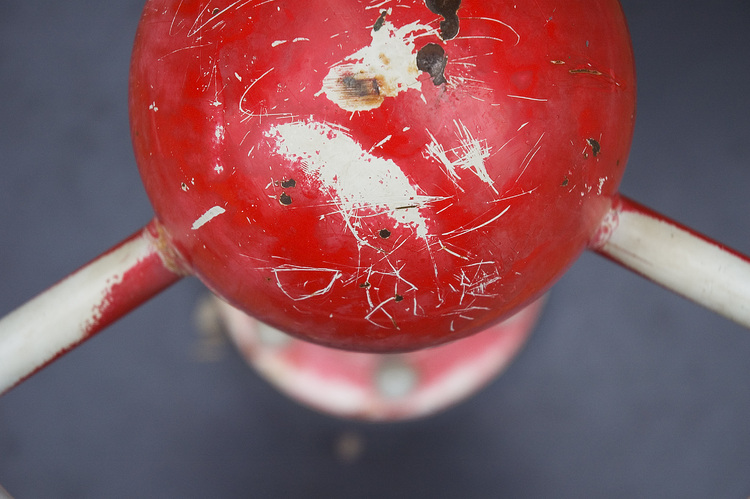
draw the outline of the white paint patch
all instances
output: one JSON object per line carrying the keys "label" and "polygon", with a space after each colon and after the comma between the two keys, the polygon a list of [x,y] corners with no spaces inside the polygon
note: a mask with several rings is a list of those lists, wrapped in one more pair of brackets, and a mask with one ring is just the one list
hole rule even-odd
{"label": "white paint patch", "polygon": [[[276,140],[276,152],[288,160],[301,162],[304,171],[322,183],[334,199],[348,226],[360,243],[364,242],[356,230],[360,218],[375,213],[388,215],[398,223],[413,227],[418,237],[425,238],[429,235],[426,219],[419,214],[419,207],[445,198],[420,194],[396,163],[391,160],[378,157],[367,151],[348,134],[345,129],[335,128],[329,124],[316,122],[296,122],[273,126],[265,135]],[[363,215],[357,215],[361,210],[367,210]]]}
{"label": "white paint patch", "polygon": [[196,230],[198,229],[216,217],[222,214],[226,211],[223,207],[219,206],[214,206],[207,211],[192,224],[192,230]]}
{"label": "white paint patch", "polygon": [[[380,29],[372,31],[372,44],[357,51],[332,66],[328,74],[324,77],[322,88],[317,95],[324,93],[327,98],[345,110],[354,112],[375,109],[381,105],[385,97],[393,97],[406,90],[419,87],[418,77],[419,73],[416,62],[417,49],[415,39],[435,32],[435,28],[415,22],[399,28],[386,21]],[[349,77],[355,81],[377,82],[378,95],[367,99],[357,98],[351,88],[344,83]]]}
{"label": "white paint patch", "polygon": [[425,147],[427,156],[439,162],[444,168],[446,173],[458,188],[462,190],[457,182],[461,179],[460,171],[467,170],[472,172],[481,180],[494,189],[494,180],[489,176],[484,161],[490,157],[491,149],[485,140],[477,140],[462,122],[454,121],[457,131],[458,146],[447,149],[428,131],[432,141]]}
{"label": "white paint patch", "polygon": [[223,141],[225,137],[225,127],[221,125],[216,125],[215,130],[215,137],[217,141]]}

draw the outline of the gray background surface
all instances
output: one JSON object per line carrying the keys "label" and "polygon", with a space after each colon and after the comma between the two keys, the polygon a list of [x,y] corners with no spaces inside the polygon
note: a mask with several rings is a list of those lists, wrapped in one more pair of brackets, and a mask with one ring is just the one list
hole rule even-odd
{"label": "gray background surface", "polygon": [[[151,497],[567,497],[742,498],[750,496],[750,332],[693,305],[592,254],[585,254],[554,289],[536,333],[508,371],[470,401],[430,419],[400,424],[370,425],[332,419],[298,406],[265,383],[226,345],[218,362],[200,362],[195,355],[202,342],[190,313],[205,290],[195,279],[184,280],[0,400],[0,481],[16,498]],[[135,168],[128,133],[126,101],[128,58],[143,0],[2,0],[0,8],[0,314],[4,314],[146,223],[152,214]],[[621,187],[624,193],[738,249],[750,253],[750,3],[744,0],[623,1],[630,24],[639,70],[639,118],[628,171]],[[348,463],[335,449],[344,435],[357,435],[363,453]]]}

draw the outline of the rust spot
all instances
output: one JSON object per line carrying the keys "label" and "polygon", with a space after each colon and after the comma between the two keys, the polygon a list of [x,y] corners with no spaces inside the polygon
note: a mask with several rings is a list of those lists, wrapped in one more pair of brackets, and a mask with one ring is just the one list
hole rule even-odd
{"label": "rust spot", "polygon": [[337,82],[337,92],[342,99],[356,105],[354,107],[365,109],[378,107],[384,101],[384,97],[381,93],[381,77],[360,73],[358,74],[348,74],[341,77]]}
{"label": "rust spot", "polygon": [[594,157],[597,157],[598,155],[601,151],[601,145],[596,139],[590,138],[586,140],[590,147],[591,146]]}
{"label": "rust spot", "polygon": [[395,299],[396,302],[400,302],[404,300],[404,297],[401,295],[397,294],[394,299]]}
{"label": "rust spot", "polygon": [[284,188],[292,188],[296,187],[296,181],[293,179],[290,179],[282,181],[280,185]]}
{"label": "rust spot", "polygon": [[387,229],[383,229],[379,231],[379,234],[381,238],[386,239],[390,237],[391,236],[391,232]]}
{"label": "rust spot", "polygon": [[359,285],[359,287],[363,289],[367,289],[371,287],[371,283],[367,282],[365,282]]}
{"label": "rust spot", "polygon": [[458,34],[459,28],[459,19],[457,13],[462,0],[425,0],[426,6],[430,11],[443,17],[444,20],[440,22],[441,36],[443,40],[448,40],[453,38]]}
{"label": "rust spot", "polygon": [[292,198],[285,192],[280,195],[279,200],[280,203],[285,206],[288,206],[292,204]]}
{"label": "rust spot", "polygon": [[352,75],[347,75],[341,78],[341,85],[346,89],[344,93],[352,97],[361,98],[371,96],[380,96],[379,85],[376,78],[368,77],[363,78]]}
{"label": "rust spot", "polygon": [[417,68],[421,71],[428,73],[435,85],[440,85],[446,83],[444,72],[447,62],[447,57],[444,50],[441,46],[434,43],[429,43],[418,51],[417,58]]}
{"label": "rust spot", "polygon": [[573,69],[569,70],[570,74],[587,74],[597,76],[601,76],[604,74],[599,71],[594,69],[584,68],[580,68],[578,69]]}

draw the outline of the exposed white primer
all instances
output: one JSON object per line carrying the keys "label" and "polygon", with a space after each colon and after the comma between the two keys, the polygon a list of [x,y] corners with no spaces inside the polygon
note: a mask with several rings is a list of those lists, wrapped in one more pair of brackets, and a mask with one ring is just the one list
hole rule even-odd
{"label": "exposed white primer", "polygon": [[[445,198],[420,194],[397,164],[391,160],[378,157],[367,151],[342,128],[336,128],[326,123],[310,121],[281,124],[274,126],[265,134],[276,141],[276,152],[287,159],[301,162],[304,171],[321,182],[333,197],[350,230],[362,242],[355,229],[359,224],[359,218],[375,213],[388,215],[398,223],[413,227],[418,237],[426,238],[429,232],[426,220],[420,215],[418,207]],[[367,210],[360,215],[360,210]]]}
{"label": "exposed white primer", "polygon": [[[385,97],[393,97],[406,90],[419,87],[418,77],[419,71],[416,62],[417,49],[415,39],[435,32],[435,28],[415,22],[399,28],[387,21],[377,30],[372,30],[372,44],[357,51],[332,66],[328,74],[324,77],[322,88],[317,95],[324,93],[328,99],[347,111],[362,111],[376,108],[381,105]],[[377,82],[379,95],[375,98],[363,99],[352,98],[351,89],[341,82],[346,78]]]}
{"label": "exposed white primer", "polygon": [[214,206],[207,211],[192,224],[192,230],[196,230],[201,227],[214,218],[222,214],[226,211],[223,207],[219,206]]}

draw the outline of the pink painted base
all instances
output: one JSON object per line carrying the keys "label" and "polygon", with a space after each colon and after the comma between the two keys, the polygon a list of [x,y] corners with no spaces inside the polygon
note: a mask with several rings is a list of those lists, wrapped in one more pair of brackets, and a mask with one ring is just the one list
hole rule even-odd
{"label": "pink painted base", "polygon": [[216,306],[220,319],[243,356],[268,381],[290,397],[313,408],[336,416],[374,421],[402,420],[427,416],[459,402],[476,392],[500,373],[516,355],[532,330],[542,309],[542,300],[537,301],[506,321],[474,336],[434,348],[403,354],[372,354],[343,351],[320,346],[296,339],[257,321],[216,298]]}

